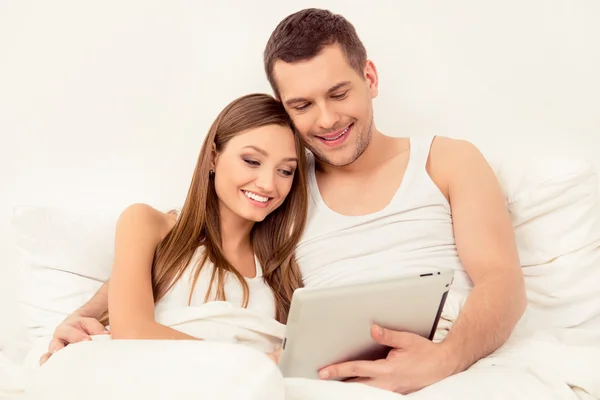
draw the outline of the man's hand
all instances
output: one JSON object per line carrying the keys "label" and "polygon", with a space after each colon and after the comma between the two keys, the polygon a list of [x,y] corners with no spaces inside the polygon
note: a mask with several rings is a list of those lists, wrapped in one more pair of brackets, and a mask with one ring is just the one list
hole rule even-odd
{"label": "man's hand", "polygon": [[388,354],[387,358],[374,361],[354,361],[332,365],[321,370],[319,376],[323,379],[341,378],[353,382],[358,382],[403,394],[414,392],[441,380],[453,374],[455,369],[451,359],[443,345],[434,343],[427,339],[415,334],[403,332],[398,332],[375,326],[371,330],[371,334],[376,342],[393,348]]}
{"label": "man's hand", "polygon": [[48,352],[43,355],[40,359],[40,365],[44,364],[55,352],[63,348],[69,344],[91,340],[90,335],[106,334],[110,333],[106,329],[97,319],[80,316],[79,314],[74,313],[67,317],[61,324],[56,327],[51,341],[48,348]]}

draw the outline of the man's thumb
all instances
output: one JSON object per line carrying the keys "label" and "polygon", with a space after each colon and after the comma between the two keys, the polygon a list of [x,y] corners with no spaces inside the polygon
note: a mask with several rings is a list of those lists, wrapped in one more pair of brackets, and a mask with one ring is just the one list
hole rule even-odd
{"label": "man's thumb", "polygon": [[409,346],[412,338],[412,335],[408,333],[386,329],[378,325],[374,325],[371,331],[372,336],[375,341],[383,345],[399,349],[400,348],[405,348]]}

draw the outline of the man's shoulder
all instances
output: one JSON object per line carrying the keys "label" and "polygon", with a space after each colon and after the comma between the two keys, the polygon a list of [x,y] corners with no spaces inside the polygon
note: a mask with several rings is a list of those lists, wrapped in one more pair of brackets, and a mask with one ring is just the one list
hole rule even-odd
{"label": "man's shoulder", "polygon": [[486,162],[484,157],[479,148],[469,141],[461,139],[457,139],[441,136],[436,136],[431,146],[428,167],[437,168],[450,172],[464,171],[472,167],[480,166]]}
{"label": "man's shoulder", "polygon": [[461,181],[468,180],[476,171],[489,168],[489,164],[479,149],[472,143],[466,140],[450,138],[451,137],[436,136],[431,146],[429,158],[427,162],[427,170],[432,179],[448,199],[450,187],[454,184]]}
{"label": "man's shoulder", "polygon": [[436,156],[442,159],[461,159],[464,157],[469,157],[476,156],[481,154],[480,150],[471,141],[442,136],[436,136],[433,141],[431,148],[432,156]]}

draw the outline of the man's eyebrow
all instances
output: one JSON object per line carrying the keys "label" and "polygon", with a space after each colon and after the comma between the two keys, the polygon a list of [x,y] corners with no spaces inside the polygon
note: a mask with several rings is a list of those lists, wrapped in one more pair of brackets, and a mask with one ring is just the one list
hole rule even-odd
{"label": "man's eyebrow", "polygon": [[[249,145],[242,148],[244,149],[248,148],[254,150],[266,157],[268,157],[268,153],[265,150],[253,145]],[[298,162],[298,159],[295,157],[287,157],[289,158],[284,158],[283,161],[287,161]]]}
{"label": "man's eyebrow", "polygon": [[[344,81],[336,84],[329,89],[328,89],[327,93],[330,94],[342,88],[351,84],[351,82],[349,81]],[[306,102],[309,101],[305,98],[299,97],[295,97],[297,98],[293,98],[286,100],[285,104],[289,106],[298,103]]]}
{"label": "man's eyebrow", "polygon": [[335,85],[329,89],[327,93],[329,94],[338,90],[346,86],[350,85],[351,82],[349,81],[344,81]]}
{"label": "man's eyebrow", "polygon": [[297,98],[293,98],[286,101],[286,105],[290,106],[294,104],[299,103],[307,102],[307,99],[299,97],[295,97]]}

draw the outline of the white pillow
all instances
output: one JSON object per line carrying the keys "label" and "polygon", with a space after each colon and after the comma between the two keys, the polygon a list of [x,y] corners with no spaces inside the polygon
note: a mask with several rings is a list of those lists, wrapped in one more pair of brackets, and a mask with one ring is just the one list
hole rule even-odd
{"label": "white pillow", "polygon": [[76,210],[40,207],[19,207],[14,210],[12,221],[17,241],[17,247],[21,255],[20,292],[19,299],[21,307],[22,319],[31,339],[51,335],[56,325],[70,313],[86,302],[110,276],[112,265],[115,225],[121,210]]}
{"label": "white pillow", "polygon": [[526,280],[529,303],[529,311],[536,329],[553,328],[567,328],[588,323],[598,324],[600,319],[600,201],[597,172],[591,162],[585,159],[544,157],[539,156],[525,163],[515,159],[494,164],[499,181],[505,193],[515,232],[520,259]]}
{"label": "white pillow", "polygon": [[[598,319],[600,315],[600,219],[597,174],[589,161],[578,159],[538,158],[530,160],[491,161],[507,199],[515,228],[518,247],[527,282],[530,308],[544,319],[542,327],[567,327]],[[13,219],[23,260],[22,302],[26,327],[32,337],[49,336],[62,319],[89,299],[110,275],[112,265],[114,226],[121,210],[94,210],[80,211],[55,208],[17,208]]]}

